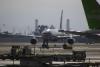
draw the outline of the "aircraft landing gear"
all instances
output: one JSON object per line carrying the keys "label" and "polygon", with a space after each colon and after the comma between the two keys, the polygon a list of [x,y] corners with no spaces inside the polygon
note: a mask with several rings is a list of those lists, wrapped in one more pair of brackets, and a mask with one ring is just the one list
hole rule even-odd
{"label": "aircraft landing gear", "polygon": [[49,48],[48,43],[48,39],[44,39],[43,41],[42,48],[47,48],[48,49]]}
{"label": "aircraft landing gear", "polygon": [[63,49],[66,49],[67,45],[67,44],[64,43],[63,45]]}
{"label": "aircraft landing gear", "polygon": [[42,48],[47,48],[48,49],[49,48],[48,45],[42,44]]}
{"label": "aircraft landing gear", "polygon": [[72,45],[67,45],[65,42],[63,45],[63,49],[72,49]]}

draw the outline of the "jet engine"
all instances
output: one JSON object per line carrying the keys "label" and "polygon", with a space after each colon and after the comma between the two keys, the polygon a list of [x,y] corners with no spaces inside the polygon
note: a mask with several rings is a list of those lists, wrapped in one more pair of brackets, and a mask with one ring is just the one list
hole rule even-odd
{"label": "jet engine", "polygon": [[75,39],[73,38],[68,38],[67,40],[68,44],[72,45],[73,43],[74,45]]}
{"label": "jet engine", "polygon": [[33,38],[34,39],[31,39],[30,43],[32,44],[36,44],[37,42],[37,40]]}

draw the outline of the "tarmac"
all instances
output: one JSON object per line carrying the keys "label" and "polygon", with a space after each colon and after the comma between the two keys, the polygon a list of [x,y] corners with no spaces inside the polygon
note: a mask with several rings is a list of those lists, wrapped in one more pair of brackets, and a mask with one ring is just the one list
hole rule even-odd
{"label": "tarmac", "polygon": [[[100,62],[100,43],[91,44],[81,43],[76,43],[72,45],[72,49],[63,49],[63,45],[62,47],[63,43],[49,43],[49,49],[44,48],[40,47],[42,46],[42,43],[37,43],[35,46],[36,47],[35,50],[35,54],[43,54],[47,55],[45,54],[49,55],[50,53],[50,55],[54,54],[58,55],[59,54],[63,54],[61,55],[66,54],[72,54],[72,51],[86,51],[86,58],[85,62],[90,62],[95,63],[96,62]],[[13,45],[20,45],[21,47],[25,46],[29,46],[31,48],[32,52],[32,54],[34,54],[34,45],[33,45],[29,43],[0,43],[0,54],[5,54],[10,53],[11,47]],[[14,62],[10,60],[3,60],[5,61],[0,60],[0,66],[8,64],[8,65],[11,64],[20,64],[20,61],[14,61]],[[59,63],[59,62],[52,62],[55,63]],[[68,63],[70,62],[66,62],[64,63]],[[60,62],[60,64],[61,63],[63,62]]]}

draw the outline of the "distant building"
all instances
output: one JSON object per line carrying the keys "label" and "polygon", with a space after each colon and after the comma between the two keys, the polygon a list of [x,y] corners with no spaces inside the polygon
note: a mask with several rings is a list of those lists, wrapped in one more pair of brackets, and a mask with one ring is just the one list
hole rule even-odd
{"label": "distant building", "polygon": [[38,19],[35,19],[35,32],[38,32]]}
{"label": "distant building", "polygon": [[55,29],[54,25],[52,25],[51,24],[50,29]]}
{"label": "distant building", "polygon": [[34,35],[41,35],[41,34],[44,30],[48,28],[48,26],[46,25],[38,25],[37,28],[38,29],[34,31]]}

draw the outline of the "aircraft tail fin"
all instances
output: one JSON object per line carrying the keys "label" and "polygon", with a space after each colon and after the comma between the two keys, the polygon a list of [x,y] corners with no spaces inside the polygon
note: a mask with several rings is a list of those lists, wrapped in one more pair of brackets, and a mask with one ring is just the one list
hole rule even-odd
{"label": "aircraft tail fin", "polygon": [[63,13],[63,9],[61,12],[60,24],[60,30],[62,30],[62,23]]}
{"label": "aircraft tail fin", "polygon": [[98,0],[82,0],[82,2],[86,16],[88,23],[90,29],[100,29],[100,6],[98,2],[96,1]]}

